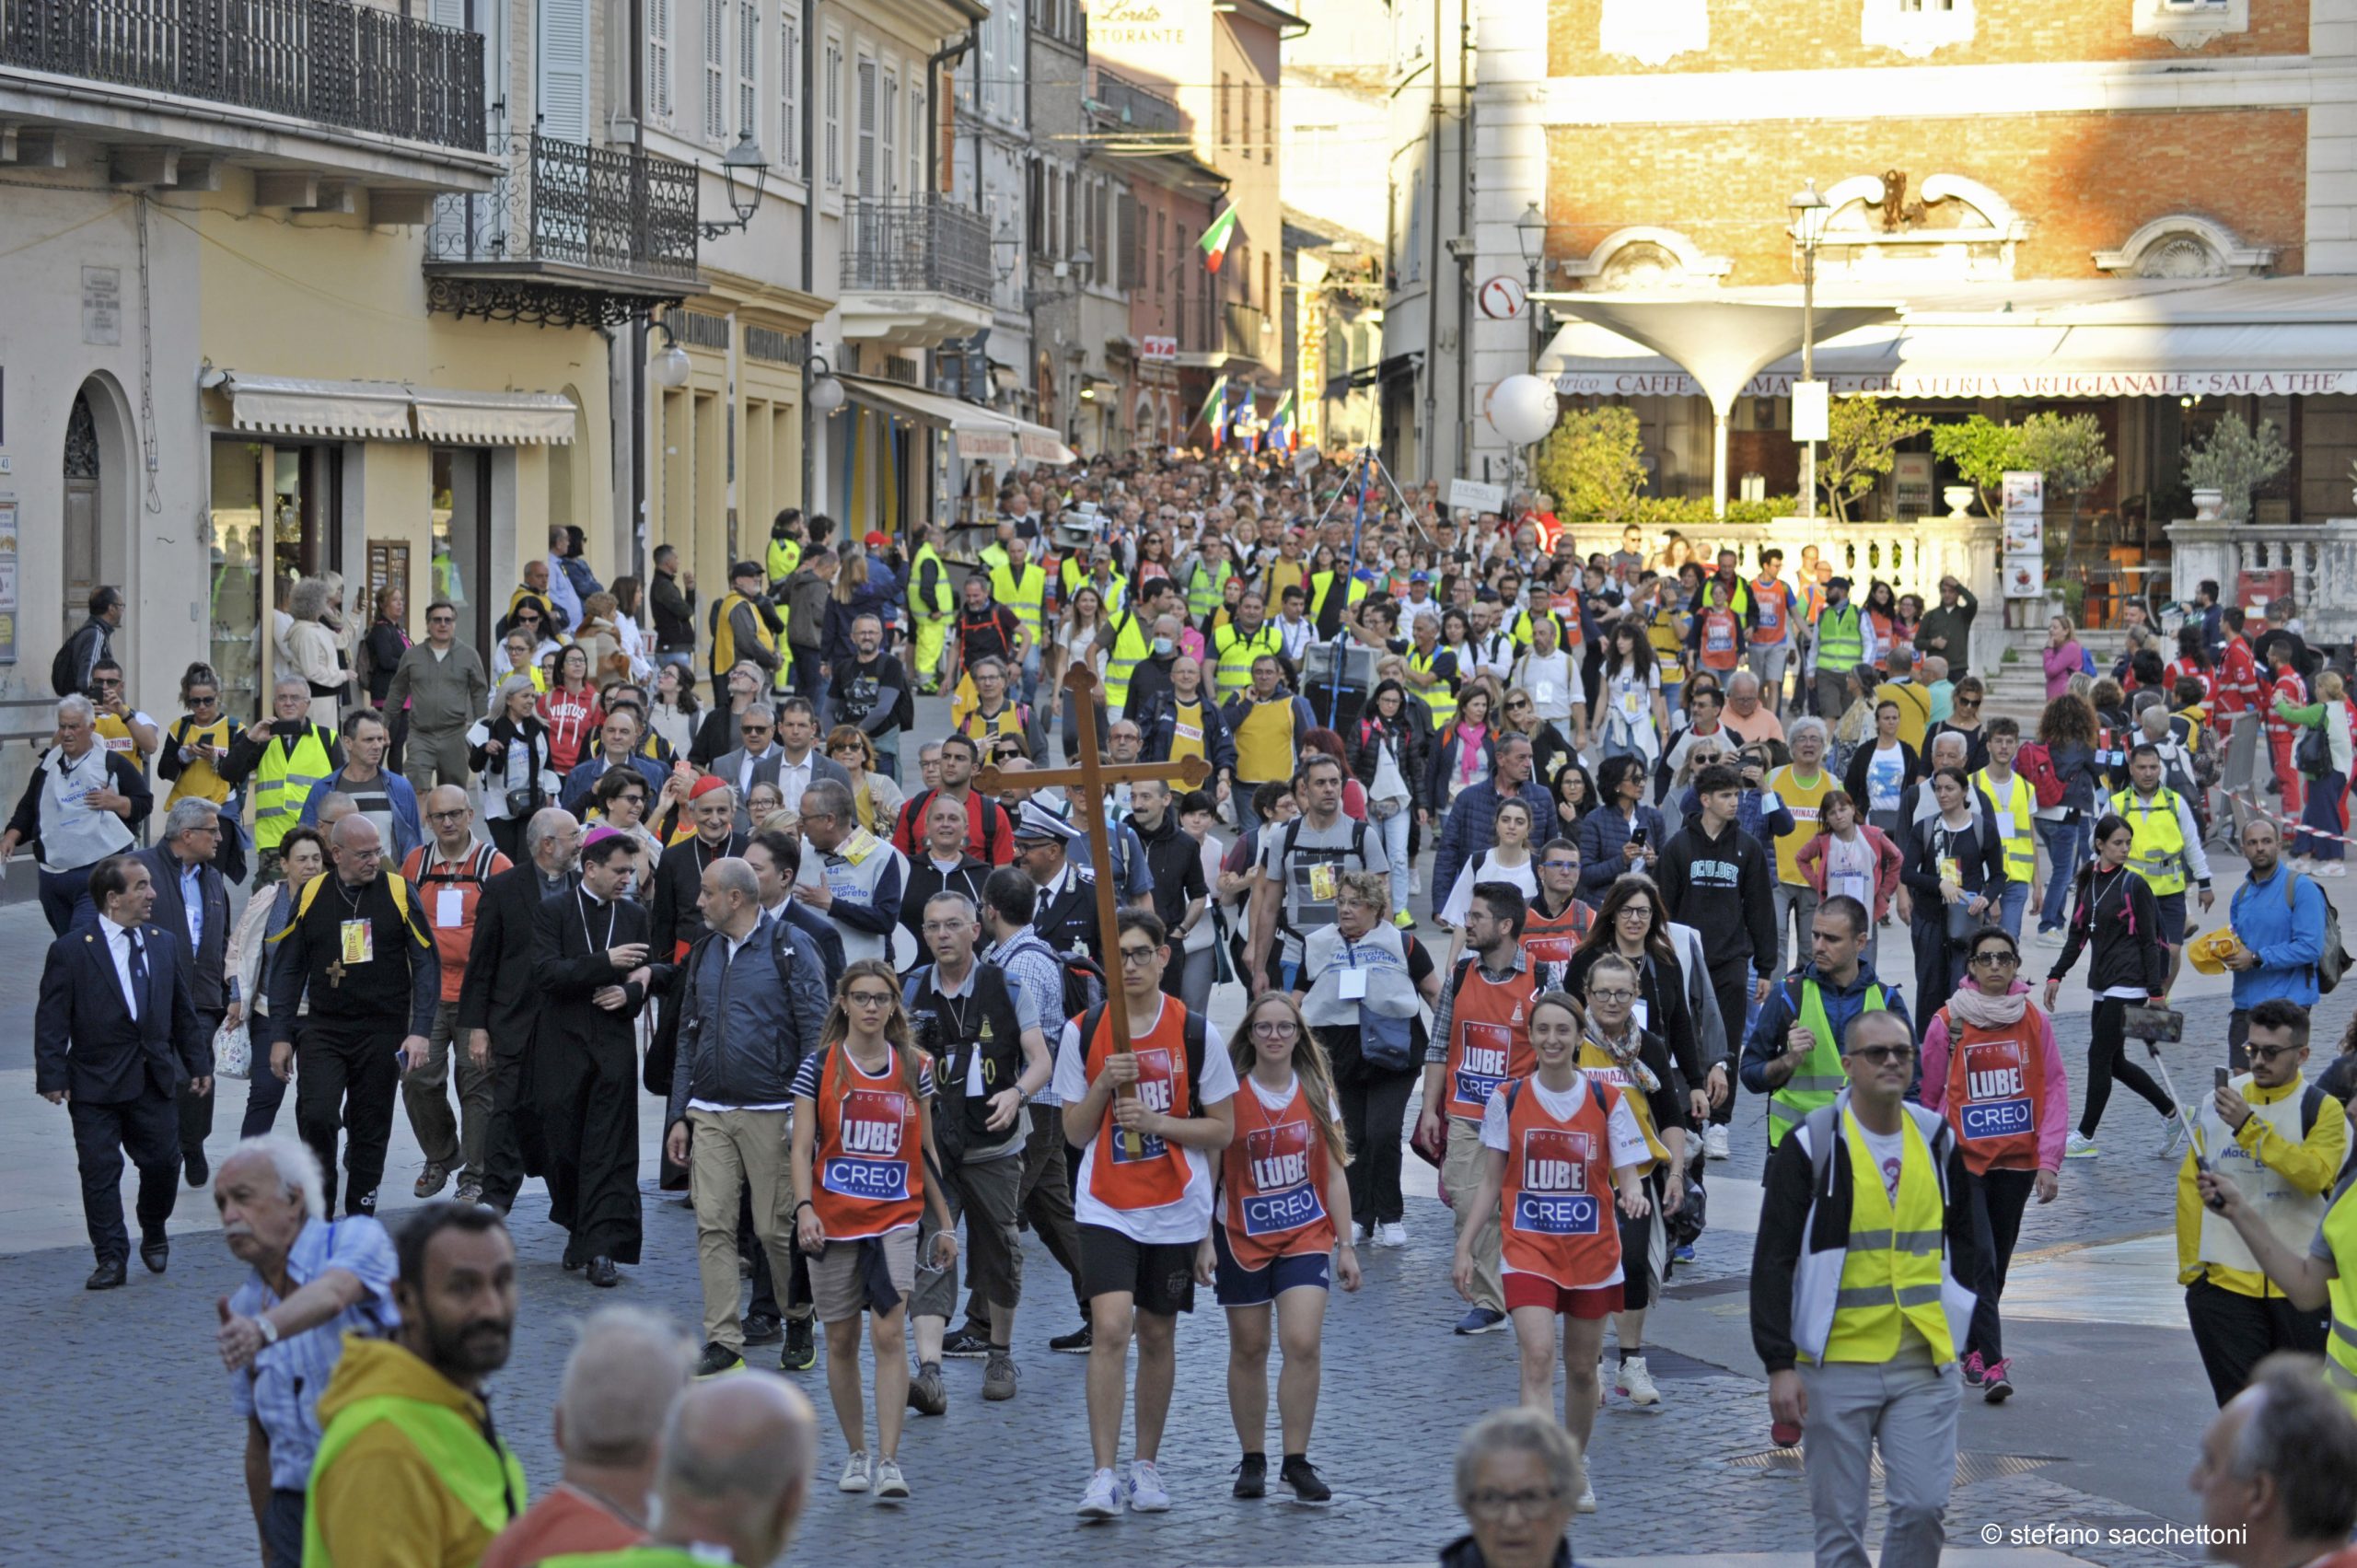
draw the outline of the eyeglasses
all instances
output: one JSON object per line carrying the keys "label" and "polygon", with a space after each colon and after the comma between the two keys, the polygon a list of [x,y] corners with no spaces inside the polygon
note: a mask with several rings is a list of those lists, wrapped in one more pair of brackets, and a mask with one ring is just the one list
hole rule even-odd
{"label": "eyeglasses", "polygon": [[470,815],[470,807],[460,807],[428,812],[429,820],[439,821],[453,821],[464,819]]}
{"label": "eyeglasses", "polygon": [[1160,948],[1154,947],[1138,947],[1123,946],[1119,949],[1120,961],[1125,967],[1133,965],[1142,966],[1150,961],[1158,954]]}
{"label": "eyeglasses", "polygon": [[1912,1059],[1915,1049],[1910,1045],[1890,1045],[1887,1046],[1860,1046],[1852,1049],[1848,1053],[1870,1063],[1880,1065],[1903,1063]]}
{"label": "eyeglasses", "polygon": [[614,796],[614,804],[643,807],[645,804],[647,797],[643,792],[625,792]]}
{"label": "eyeglasses", "polygon": [[894,993],[890,992],[845,993],[846,1005],[866,1007],[879,1007],[888,1006],[894,1001]]}
{"label": "eyeglasses", "polygon": [[1575,872],[1579,869],[1580,864],[1577,860],[1551,859],[1541,863],[1542,870]]}
{"label": "eyeglasses", "polygon": [[1561,1504],[1563,1495],[1562,1488],[1550,1487],[1511,1492],[1485,1489],[1469,1493],[1464,1503],[1468,1513],[1489,1518],[1500,1518],[1510,1513],[1535,1514]]}
{"label": "eyeglasses", "polygon": [[2021,960],[2016,954],[2007,951],[1993,950],[1972,954],[1968,962],[1974,966],[1987,968],[2017,968]]}
{"label": "eyeglasses", "polygon": [[1256,1021],[1251,1027],[1251,1032],[1256,1038],[1271,1040],[1295,1037],[1299,1033],[1297,1025],[1290,1018],[1274,1018]]}
{"label": "eyeglasses", "polygon": [[1634,991],[1621,988],[1592,989],[1587,993],[1592,1002],[1625,1002],[1634,1000]]}
{"label": "eyeglasses", "polygon": [[428,616],[428,625],[455,625],[456,621],[454,616],[445,614]]}
{"label": "eyeglasses", "polygon": [[945,922],[929,920],[923,923],[922,929],[925,935],[953,935],[971,930],[971,922],[958,921]]}

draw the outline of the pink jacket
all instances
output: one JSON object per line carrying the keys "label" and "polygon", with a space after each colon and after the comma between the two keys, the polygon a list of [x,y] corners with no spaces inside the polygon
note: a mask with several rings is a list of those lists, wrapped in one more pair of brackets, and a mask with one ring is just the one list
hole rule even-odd
{"label": "pink jacket", "polygon": [[[1875,893],[1874,915],[1877,923],[1888,912],[1893,896],[1899,885],[1904,857],[1882,830],[1871,824],[1860,824],[1860,830],[1873,848],[1875,870]],[[1796,853],[1795,863],[1811,888],[1822,898],[1826,890],[1825,833],[1821,831]]]}
{"label": "pink jacket", "polygon": [[2041,652],[2047,686],[2047,699],[2050,701],[2064,694],[2071,677],[2083,672],[2084,665],[2084,650],[2074,638],[2057,647],[2047,647]]}
{"label": "pink jacket", "polygon": [[[2043,1061],[2044,1098],[2038,1108],[2038,1168],[2059,1172],[2064,1156],[2069,1121],[2069,1098],[2067,1079],[2049,1016],[2032,1003],[2026,1011],[2038,1018],[2038,1049]],[[1921,1102],[1926,1109],[1940,1112],[1945,1096],[1950,1040],[1945,1012],[1935,1012],[1924,1028],[1922,1046]],[[2013,989],[2018,995],[2030,988],[2017,979]]]}

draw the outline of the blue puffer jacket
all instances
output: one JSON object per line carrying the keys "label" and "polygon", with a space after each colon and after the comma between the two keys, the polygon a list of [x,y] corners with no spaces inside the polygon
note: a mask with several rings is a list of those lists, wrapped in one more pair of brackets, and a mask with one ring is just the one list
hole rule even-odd
{"label": "blue puffer jacket", "polygon": [[1641,803],[1635,807],[1633,821],[1624,820],[1617,810],[1602,806],[1581,819],[1577,837],[1581,856],[1579,897],[1589,903],[1600,903],[1611,886],[1628,868],[1621,854],[1634,826],[1645,830],[1648,846],[1658,852],[1666,843],[1667,836],[1663,818],[1656,808]]}

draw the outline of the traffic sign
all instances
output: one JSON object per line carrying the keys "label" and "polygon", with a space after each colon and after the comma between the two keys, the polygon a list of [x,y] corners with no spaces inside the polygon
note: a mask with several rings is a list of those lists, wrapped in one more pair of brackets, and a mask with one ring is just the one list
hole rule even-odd
{"label": "traffic sign", "polygon": [[1502,320],[1519,319],[1527,306],[1526,287],[1522,281],[1501,273],[1484,282],[1478,291],[1477,303],[1483,315],[1489,319]]}

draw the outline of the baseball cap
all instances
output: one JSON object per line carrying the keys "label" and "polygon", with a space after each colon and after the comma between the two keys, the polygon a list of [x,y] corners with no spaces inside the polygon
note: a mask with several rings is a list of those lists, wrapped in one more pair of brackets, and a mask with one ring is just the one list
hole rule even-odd
{"label": "baseball cap", "polygon": [[729,575],[731,580],[740,577],[750,576],[766,578],[766,570],[761,563],[749,560],[737,562],[731,566]]}
{"label": "baseball cap", "polygon": [[880,531],[871,531],[865,536],[864,543],[868,549],[881,550],[889,543],[888,537]]}

